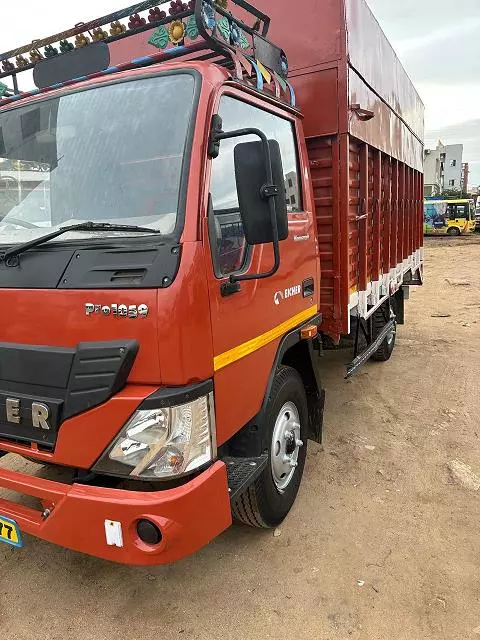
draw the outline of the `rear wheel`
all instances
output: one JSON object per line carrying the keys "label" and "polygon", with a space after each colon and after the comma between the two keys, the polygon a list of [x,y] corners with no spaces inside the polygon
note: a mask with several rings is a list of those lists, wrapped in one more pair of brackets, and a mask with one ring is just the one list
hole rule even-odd
{"label": "rear wheel", "polygon": [[461,234],[460,229],[457,227],[450,227],[447,231],[447,235],[452,236],[460,236]]}
{"label": "rear wheel", "polygon": [[269,458],[269,463],[257,480],[232,506],[233,519],[253,527],[271,528],[280,524],[287,515],[295,501],[302,478],[306,456],[308,432],[308,412],[306,395],[302,379],[295,369],[283,366],[276,373],[266,411],[266,423]]}
{"label": "rear wheel", "polygon": [[[395,320],[393,301],[387,303],[384,307],[377,310],[374,314],[372,320],[373,339],[376,339],[385,326],[391,319]],[[391,357],[395,348],[397,327],[396,329],[396,322],[392,329],[382,343],[380,347],[371,357],[372,360],[380,362],[387,362]]]}

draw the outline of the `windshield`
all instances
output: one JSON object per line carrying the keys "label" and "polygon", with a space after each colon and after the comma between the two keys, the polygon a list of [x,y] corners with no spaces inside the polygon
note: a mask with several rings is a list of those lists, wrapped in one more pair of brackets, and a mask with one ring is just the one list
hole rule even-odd
{"label": "windshield", "polygon": [[[194,78],[187,74],[159,76],[98,87],[0,113],[0,244],[13,244],[28,241],[63,226],[88,221],[138,225],[158,230],[165,234],[172,234],[176,225],[181,187],[183,162],[194,97]],[[85,238],[84,234],[73,233],[58,239]],[[110,231],[96,234],[102,236],[116,234]]]}

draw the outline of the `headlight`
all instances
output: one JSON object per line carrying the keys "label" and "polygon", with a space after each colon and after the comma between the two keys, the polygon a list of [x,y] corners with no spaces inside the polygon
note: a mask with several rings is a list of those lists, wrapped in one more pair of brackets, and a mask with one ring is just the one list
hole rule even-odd
{"label": "headlight", "polygon": [[127,423],[111,445],[92,469],[98,473],[125,476],[142,479],[166,479],[189,473],[213,460],[216,453],[213,402],[213,393],[186,404],[167,408],[147,410],[138,410]]}

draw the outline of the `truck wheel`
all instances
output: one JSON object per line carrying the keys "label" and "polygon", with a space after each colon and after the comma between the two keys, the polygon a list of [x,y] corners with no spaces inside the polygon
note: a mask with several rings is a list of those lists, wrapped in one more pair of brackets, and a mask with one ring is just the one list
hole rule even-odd
{"label": "truck wheel", "polygon": [[447,231],[447,235],[452,236],[460,236],[461,234],[460,229],[456,227],[450,227]]}
{"label": "truck wheel", "polygon": [[[380,347],[371,357],[372,360],[380,362],[386,362],[391,358],[396,342],[396,324],[391,332],[387,336]],[[381,309],[378,309],[374,314],[372,319],[373,327],[373,338],[375,339],[385,326],[386,325],[385,316]],[[391,313],[394,319],[395,315],[393,309],[393,303],[392,301]]]}
{"label": "truck wheel", "polygon": [[294,504],[302,478],[306,457],[308,433],[308,412],[306,395],[302,379],[296,370],[282,365],[277,371],[272,387],[266,412],[266,423],[268,444],[269,463],[257,480],[232,506],[232,512],[235,520],[256,528],[273,528],[283,521]]}

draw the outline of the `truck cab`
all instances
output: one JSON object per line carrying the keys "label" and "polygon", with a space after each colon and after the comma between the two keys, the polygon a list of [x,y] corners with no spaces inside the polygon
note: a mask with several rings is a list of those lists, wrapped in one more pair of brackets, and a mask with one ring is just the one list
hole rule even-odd
{"label": "truck cab", "polygon": [[[127,60],[116,46],[126,46],[128,32],[120,26],[132,8],[100,19],[0,56],[17,89],[17,72],[33,67],[37,89],[25,92],[4,90],[0,110],[1,151],[0,180],[16,179],[15,198],[3,198],[0,235],[0,449],[67,472],[71,480],[59,482],[0,468],[0,487],[38,498],[38,509],[0,500],[0,538],[19,546],[22,530],[63,546],[128,564],[163,564],[193,553],[227,528],[233,519],[257,527],[275,527],[286,517],[298,493],[309,439],[321,442],[324,399],[318,357],[326,344],[337,345],[342,334],[356,335],[351,375],[368,359],[390,359],[408,285],[421,284],[421,175],[415,159],[422,156],[419,140],[404,146],[416,153],[404,161],[344,131],[321,138],[306,134],[284,50],[267,39],[270,16],[243,0],[232,0],[232,13],[221,3],[197,0],[186,5],[173,4],[169,17],[152,4],[147,22],[132,11],[129,34],[150,47],[147,54]],[[355,189],[348,216],[333,220],[346,190]],[[358,136],[371,112],[357,105]],[[348,173],[348,149],[359,176]],[[346,50],[337,65],[348,65]],[[12,163],[23,168],[10,177]],[[29,51],[31,63],[20,62]]]}

